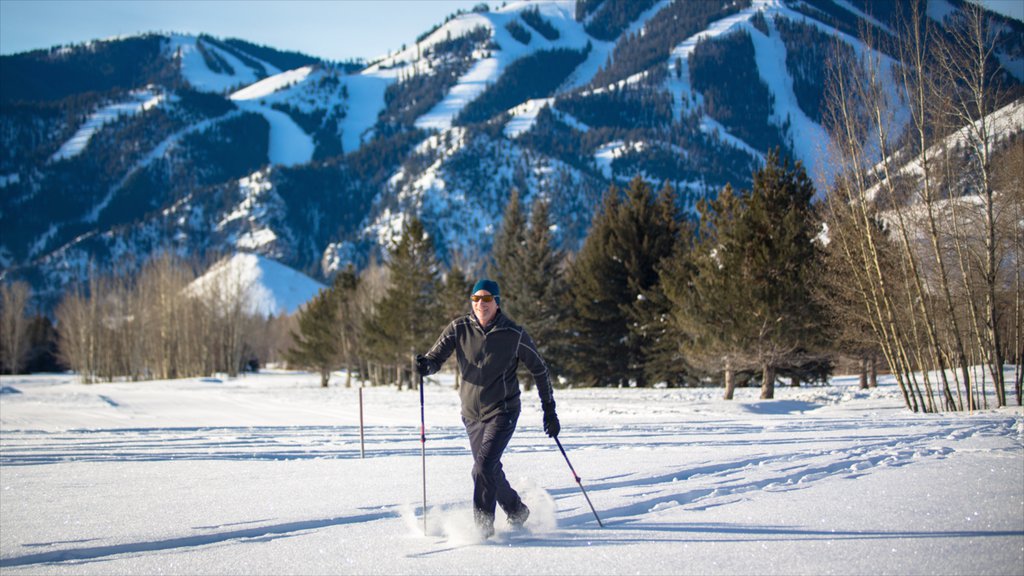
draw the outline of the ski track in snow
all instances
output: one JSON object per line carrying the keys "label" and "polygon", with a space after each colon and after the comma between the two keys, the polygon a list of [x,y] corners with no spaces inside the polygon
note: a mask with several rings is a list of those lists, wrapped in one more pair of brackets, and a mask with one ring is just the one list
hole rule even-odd
{"label": "ski track in snow", "polygon": [[[3,535],[0,563],[6,573],[214,572],[391,573],[472,573],[496,554],[513,573],[578,573],[581,561],[603,573],[768,573],[945,571],[960,566],[991,573],[1013,573],[1024,555],[1024,504],[1020,474],[1024,460],[1024,416],[1018,408],[967,415],[908,413],[892,382],[866,392],[838,377],[830,387],[777,388],[777,401],[760,401],[756,389],[738,389],[735,402],[719,401],[720,390],[557,390],[563,444],[606,528],[601,531],[556,446],[542,434],[535,390],[526,392],[519,429],[503,459],[506,473],[534,510],[531,530],[510,534],[499,511],[496,536],[483,542],[468,529],[471,460],[449,375],[427,386],[427,532],[422,527],[418,395],[389,388],[364,389],[366,432],[361,446],[356,388],[318,388],[316,375],[274,372],[239,378],[81,385],[71,376],[3,377],[0,452]],[[954,550],[986,550],[986,556],[963,554],[969,564],[947,564],[952,555],[926,555],[935,545]],[[875,548],[908,550],[919,564],[903,564],[871,553]],[[749,560],[767,542],[787,559],[766,565]],[[747,552],[733,556],[713,546],[725,542]]]}

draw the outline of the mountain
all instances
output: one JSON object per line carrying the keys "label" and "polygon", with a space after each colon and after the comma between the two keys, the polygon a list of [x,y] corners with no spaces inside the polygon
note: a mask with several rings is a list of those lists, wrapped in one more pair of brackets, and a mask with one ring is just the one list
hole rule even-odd
{"label": "mountain", "polygon": [[[745,188],[769,149],[777,148],[803,162],[821,190],[830,179],[822,121],[827,54],[834,42],[857,54],[869,49],[856,38],[860,27],[891,36],[898,12],[892,3],[861,0],[749,0],[694,2],[659,0],[551,0],[461,11],[380,61],[336,63],[246,42],[203,35],[150,34],[0,57],[0,277],[28,279],[51,304],[67,284],[85,276],[88,267],[129,266],[168,248],[185,256],[249,251],[325,279],[349,262],[358,266],[384,253],[410,215],[421,216],[443,259],[479,264],[490,251],[491,239],[513,188],[529,203],[538,197],[550,200],[557,241],[568,250],[579,247],[604,192],[637,176],[674,185],[685,209],[729,184]],[[1019,90],[1024,77],[1024,24],[995,15],[1001,36],[995,58],[1009,74],[1005,81]],[[937,22],[961,8],[958,0],[928,2],[928,17]]]}
{"label": "mountain", "polygon": [[265,317],[287,315],[294,313],[326,286],[274,260],[254,254],[240,253],[223,259],[214,264],[205,274],[193,281],[189,289],[200,294],[217,291],[226,296],[240,295],[247,314]]}

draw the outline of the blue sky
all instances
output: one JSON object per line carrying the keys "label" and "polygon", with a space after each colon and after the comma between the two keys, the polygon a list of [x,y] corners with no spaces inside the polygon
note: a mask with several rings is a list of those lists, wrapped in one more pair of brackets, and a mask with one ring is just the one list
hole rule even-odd
{"label": "blue sky", "polygon": [[[471,10],[480,0],[97,0],[0,0],[0,55],[53,46],[150,31],[194,33],[206,33],[219,37],[235,37],[281,49],[294,50],[333,60],[357,58],[371,59],[414,41],[417,36],[459,9]],[[986,4],[998,11],[1024,20],[1024,0],[985,0]],[[491,0],[492,7],[501,4]]]}
{"label": "blue sky", "polygon": [[151,31],[211,34],[218,37],[235,37],[281,49],[294,50],[333,60],[357,58],[371,59],[414,41],[416,37],[459,9],[470,10],[482,0],[300,0],[282,1],[260,0],[0,0],[0,54],[8,54],[58,45]]}

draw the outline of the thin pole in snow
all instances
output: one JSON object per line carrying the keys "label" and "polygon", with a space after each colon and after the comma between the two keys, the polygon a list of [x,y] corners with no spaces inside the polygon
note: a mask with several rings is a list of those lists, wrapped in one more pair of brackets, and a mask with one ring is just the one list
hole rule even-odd
{"label": "thin pole in snow", "polygon": [[364,387],[360,386],[359,391],[359,406],[360,428],[360,446],[361,458],[365,458],[364,431],[364,423],[363,400],[363,388]]}
{"label": "thin pole in snow", "polygon": [[422,460],[423,515],[424,535],[427,535],[427,510],[426,487],[425,445],[425,421],[424,398],[424,379],[422,375],[419,375],[420,409],[421,407],[421,462]]}

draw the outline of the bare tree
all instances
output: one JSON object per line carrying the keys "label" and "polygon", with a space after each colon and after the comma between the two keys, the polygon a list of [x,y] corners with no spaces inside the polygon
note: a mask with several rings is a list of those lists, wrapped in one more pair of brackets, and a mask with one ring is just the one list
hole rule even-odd
{"label": "bare tree", "polygon": [[[1003,373],[1004,354],[1002,342],[1004,338],[1000,325],[1000,292],[1006,287],[1000,280],[1003,257],[1012,241],[1000,231],[1011,229],[1001,227],[1000,195],[995,186],[993,157],[1007,132],[992,113],[1008,99],[1002,78],[1005,73],[996,63],[994,56],[997,27],[979,2],[968,2],[948,20],[948,35],[939,45],[939,67],[944,86],[948,86],[947,111],[950,126],[957,129],[956,134],[962,143],[969,189],[980,201],[980,220],[983,232],[983,251],[979,258],[972,256],[981,273],[981,299],[971,304],[981,309],[972,314],[982,354],[995,387],[997,405],[1006,406],[1006,394]],[[1019,276],[1019,259],[1015,266]]]}
{"label": "bare tree", "polygon": [[18,373],[24,368],[29,346],[27,335],[28,323],[27,309],[31,294],[30,286],[24,282],[0,283],[0,367],[4,372],[13,374]]}
{"label": "bare tree", "polygon": [[[857,286],[845,308],[866,319],[912,410],[973,409],[987,398],[984,389],[978,390],[969,366],[979,361],[988,366],[999,406],[1005,404],[1005,387],[1002,380],[1003,334],[1013,322],[1001,322],[1001,310],[1011,310],[1013,284],[1020,279],[1020,259],[1008,257],[1013,248],[1012,194],[1001,194],[993,185],[993,155],[1009,130],[999,124],[998,105],[1006,100],[998,88],[998,72],[991,54],[994,40],[980,7],[969,3],[945,22],[943,31],[921,13],[922,3],[911,1],[898,24],[892,53],[899,55],[899,64],[890,64],[876,52],[866,50],[860,62],[835,62],[826,124],[832,136],[833,155],[843,169],[827,199],[830,229],[834,230],[832,262]],[[936,370],[942,403],[935,400],[931,370]],[[899,108],[909,111],[907,126],[897,121]],[[896,82],[886,82],[890,69]],[[866,45],[875,46],[865,34]]]}

